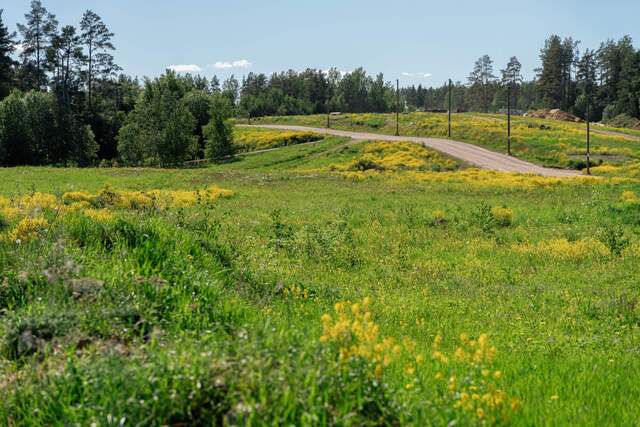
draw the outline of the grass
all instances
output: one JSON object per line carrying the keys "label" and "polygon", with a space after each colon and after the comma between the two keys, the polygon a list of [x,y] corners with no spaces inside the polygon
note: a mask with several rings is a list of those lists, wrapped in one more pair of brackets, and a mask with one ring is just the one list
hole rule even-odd
{"label": "grass", "polygon": [[[584,159],[586,148],[586,124],[522,117],[512,117],[512,152],[519,158],[550,167],[582,169],[586,166]],[[458,140],[474,144],[499,152],[506,152],[507,127],[506,116],[494,114],[463,113],[453,115],[452,126],[452,138]],[[594,164],[608,164],[617,165],[638,160],[640,156],[640,145],[637,140],[638,131],[627,129],[600,128],[593,126],[591,153]],[[400,115],[400,135],[446,138],[448,126],[446,114],[430,113],[409,113]],[[337,129],[361,131],[385,134],[395,134],[395,114],[346,114],[332,117],[332,127]],[[266,117],[251,120],[253,124],[286,124],[325,127],[327,119],[325,115]],[[623,133],[618,135],[596,133],[599,129]]]}
{"label": "grass", "polygon": [[[640,339],[640,263],[640,183],[632,178],[552,179],[472,170],[427,150],[329,138],[315,144],[290,146],[200,170],[12,168],[0,170],[0,272],[0,422],[9,425],[206,425],[383,425],[400,424],[633,425],[640,410],[638,343]],[[364,158],[383,167],[352,170]]]}

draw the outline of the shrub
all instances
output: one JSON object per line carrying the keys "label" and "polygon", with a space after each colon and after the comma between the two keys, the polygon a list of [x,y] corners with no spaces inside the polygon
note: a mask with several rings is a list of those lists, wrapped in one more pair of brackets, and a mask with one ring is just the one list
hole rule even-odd
{"label": "shrub", "polygon": [[497,225],[503,227],[509,227],[512,223],[513,217],[513,213],[511,209],[504,207],[494,207],[491,209],[491,213]]}
{"label": "shrub", "polygon": [[277,250],[284,249],[291,249],[294,237],[294,232],[291,226],[283,222],[282,217],[282,212],[277,209],[271,212],[271,234],[269,243],[271,247]]}
{"label": "shrub", "polygon": [[483,232],[489,232],[493,229],[496,224],[496,220],[492,212],[492,208],[483,201],[479,206],[477,206],[471,214],[471,219],[473,223],[481,228]]}
{"label": "shrub", "polygon": [[25,218],[19,222],[15,228],[9,233],[9,240],[13,242],[20,243],[26,242],[37,238],[46,232],[49,226],[48,221],[42,217],[36,218]]}
{"label": "shrub", "polygon": [[601,232],[600,237],[601,242],[606,245],[612,255],[617,257],[621,257],[623,251],[630,245],[630,240],[626,237],[623,229],[617,226],[609,225]]}
{"label": "shrub", "polygon": [[363,172],[368,170],[383,171],[386,169],[381,165],[374,161],[370,159],[361,158],[356,161],[349,166],[349,170],[355,171],[359,171]]}

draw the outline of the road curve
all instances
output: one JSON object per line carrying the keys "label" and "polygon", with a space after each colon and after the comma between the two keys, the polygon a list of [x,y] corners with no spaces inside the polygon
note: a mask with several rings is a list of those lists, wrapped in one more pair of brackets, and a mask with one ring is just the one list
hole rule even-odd
{"label": "road curve", "polygon": [[435,150],[468,163],[479,168],[499,171],[532,174],[553,177],[569,177],[582,175],[580,171],[547,168],[540,166],[503,154],[498,153],[470,144],[452,140],[435,138],[386,135],[382,134],[358,132],[290,125],[237,125],[244,127],[268,128],[273,129],[301,131],[307,131],[362,140],[403,141],[413,142]]}

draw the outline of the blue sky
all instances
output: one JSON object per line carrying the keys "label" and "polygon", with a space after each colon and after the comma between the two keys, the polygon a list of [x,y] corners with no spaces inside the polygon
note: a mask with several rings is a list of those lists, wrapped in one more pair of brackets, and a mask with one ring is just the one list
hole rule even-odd
{"label": "blue sky", "polygon": [[[401,79],[402,84],[439,85],[447,79],[464,80],[478,57],[486,53],[494,59],[496,72],[514,55],[522,61],[525,77],[532,77],[534,68],[539,65],[538,54],[546,37],[553,33],[581,40],[581,48],[597,47],[601,41],[630,34],[640,46],[640,0],[580,1],[569,0],[505,1],[423,1],[253,0],[43,0],[44,5],[57,16],[61,24],[77,24],[83,11],[89,7],[97,12],[115,34],[116,59],[129,75],[156,76],[172,65],[192,66],[181,69],[201,69],[200,74],[224,78],[233,73],[240,75],[253,71],[267,73],[289,69],[301,70],[307,67],[325,69],[334,66],[346,72],[362,65],[370,73],[384,72],[386,80]],[[2,1],[4,22],[13,30],[28,8],[29,0]]]}

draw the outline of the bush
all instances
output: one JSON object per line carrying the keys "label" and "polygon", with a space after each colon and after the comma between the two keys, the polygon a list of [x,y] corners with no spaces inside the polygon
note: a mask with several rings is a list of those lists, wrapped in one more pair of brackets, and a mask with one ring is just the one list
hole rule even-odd
{"label": "bush", "polygon": [[512,223],[513,217],[513,213],[511,209],[504,207],[495,207],[491,209],[491,213],[495,222],[498,226],[505,227],[509,227]]}
{"label": "bush", "polygon": [[621,257],[624,250],[629,246],[630,242],[629,238],[626,237],[623,229],[617,226],[609,225],[601,232],[600,237],[601,242],[606,245],[612,255],[617,257]]}
{"label": "bush", "polygon": [[381,165],[373,160],[364,158],[360,158],[349,166],[349,170],[355,171],[359,171],[363,172],[369,170],[383,171],[386,169]]}
{"label": "bush", "polygon": [[492,212],[492,208],[483,201],[479,206],[477,206],[471,214],[471,219],[473,223],[481,228],[483,232],[489,232],[493,229],[496,224],[496,220]]}

